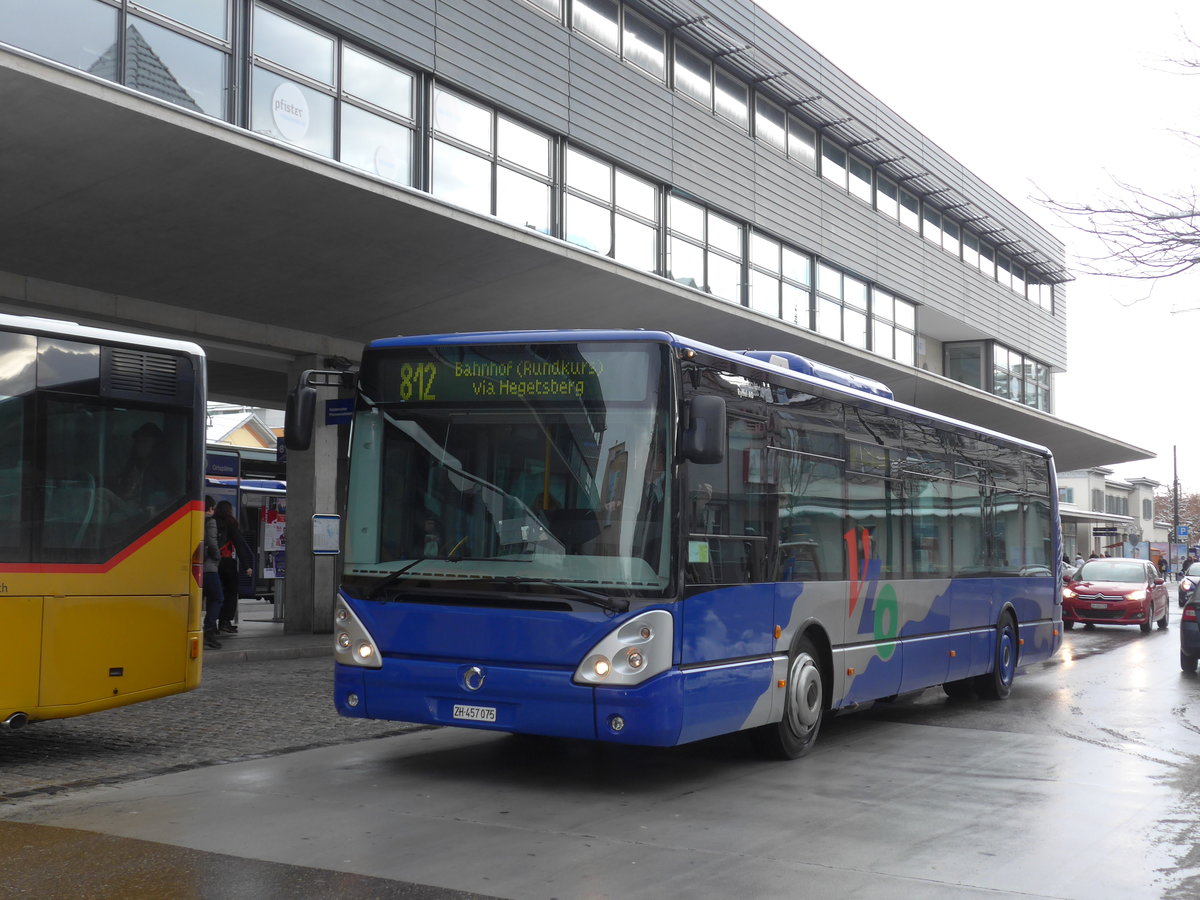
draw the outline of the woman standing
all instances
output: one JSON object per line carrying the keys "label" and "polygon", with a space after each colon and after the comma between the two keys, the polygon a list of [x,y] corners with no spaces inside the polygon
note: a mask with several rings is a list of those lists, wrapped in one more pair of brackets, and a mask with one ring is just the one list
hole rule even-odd
{"label": "woman standing", "polygon": [[222,500],[216,506],[214,517],[216,521],[220,554],[218,569],[223,595],[223,601],[218,626],[220,633],[236,634],[238,629],[234,622],[236,617],[239,595],[238,584],[240,572],[251,577],[254,565],[254,555],[242,534],[230,501]]}

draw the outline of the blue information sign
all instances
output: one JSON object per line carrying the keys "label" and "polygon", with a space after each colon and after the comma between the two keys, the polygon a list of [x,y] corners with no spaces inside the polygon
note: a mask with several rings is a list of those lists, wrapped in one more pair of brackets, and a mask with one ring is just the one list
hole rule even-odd
{"label": "blue information sign", "polygon": [[354,409],[354,398],[333,398],[327,400],[325,406],[325,425],[338,425],[349,424],[352,420]]}

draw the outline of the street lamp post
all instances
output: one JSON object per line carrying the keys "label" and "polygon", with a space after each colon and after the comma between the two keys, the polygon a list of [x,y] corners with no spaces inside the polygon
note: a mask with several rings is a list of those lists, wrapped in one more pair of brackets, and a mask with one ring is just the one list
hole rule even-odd
{"label": "street lamp post", "polygon": [[1173,528],[1168,543],[1168,568],[1170,568],[1173,558],[1173,541],[1178,539],[1180,521],[1179,520],[1180,492],[1177,457],[1177,445],[1173,445]]}

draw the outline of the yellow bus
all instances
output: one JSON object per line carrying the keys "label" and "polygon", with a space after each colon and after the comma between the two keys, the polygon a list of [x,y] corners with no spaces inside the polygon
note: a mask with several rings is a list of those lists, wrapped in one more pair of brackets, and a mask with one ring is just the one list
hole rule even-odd
{"label": "yellow bus", "polygon": [[201,625],[200,552],[204,522],[202,491],[205,431],[205,356],[196,344],[116,332],[48,319],[0,314],[0,726],[12,729],[33,721],[74,716],[194,689],[201,680]]}

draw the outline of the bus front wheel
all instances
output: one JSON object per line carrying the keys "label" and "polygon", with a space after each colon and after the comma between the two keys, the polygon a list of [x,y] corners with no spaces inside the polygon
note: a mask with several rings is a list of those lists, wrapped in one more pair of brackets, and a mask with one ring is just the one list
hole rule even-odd
{"label": "bus front wheel", "polygon": [[996,631],[996,650],[994,667],[991,672],[977,676],[975,684],[977,693],[983,697],[993,699],[1003,699],[1009,696],[1017,667],[1018,651],[1017,627],[1010,613],[1005,613],[1001,619]]}
{"label": "bus front wheel", "polygon": [[789,663],[784,709],[781,722],[764,725],[754,731],[754,736],[759,747],[766,754],[778,758],[793,759],[806,755],[815,743],[823,718],[825,706],[825,682],[820,662],[820,653],[809,637],[802,637],[797,643]]}

